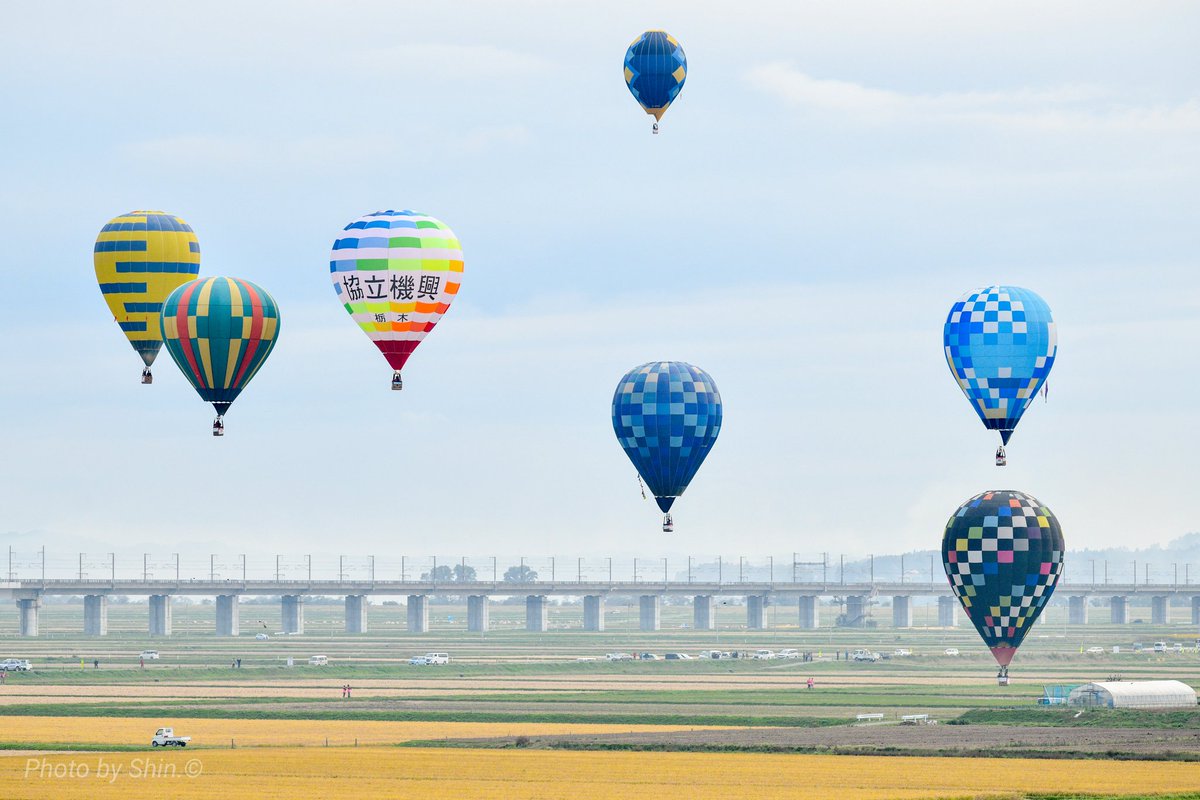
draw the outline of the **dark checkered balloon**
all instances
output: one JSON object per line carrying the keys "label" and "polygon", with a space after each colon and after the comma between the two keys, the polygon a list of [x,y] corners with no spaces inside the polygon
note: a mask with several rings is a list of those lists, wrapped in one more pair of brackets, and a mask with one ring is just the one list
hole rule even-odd
{"label": "dark checkered balloon", "polygon": [[644,364],[631,370],[623,376],[614,394],[612,406],[612,422],[617,438],[664,512],[669,510],[675,498],[681,495],[716,441],[721,426],[723,413],[720,395],[711,377],[703,370],[686,363],[662,361]]}
{"label": "dark checkered balloon", "polygon": [[971,620],[1001,666],[1006,666],[1049,600],[1063,568],[1064,543],[1060,525],[1048,508],[1030,495],[1015,491],[989,491],[971,498],[959,508],[947,523],[942,545],[943,563],[952,588]]}

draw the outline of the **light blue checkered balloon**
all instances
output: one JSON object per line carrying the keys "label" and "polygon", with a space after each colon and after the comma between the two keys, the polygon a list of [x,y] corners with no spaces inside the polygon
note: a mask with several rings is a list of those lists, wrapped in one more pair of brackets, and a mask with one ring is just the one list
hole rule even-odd
{"label": "light blue checkered balloon", "polygon": [[714,380],[704,371],[687,363],[660,361],[641,365],[626,373],[615,390],[612,406],[612,421],[616,437],[665,514],[676,498],[682,494],[715,443],[722,423],[722,402]]}
{"label": "light blue checkered balloon", "polygon": [[1009,286],[990,286],[967,293],[952,306],[944,327],[944,346],[946,360],[958,384],[987,428],[999,431],[1003,442],[1007,444],[1017,424],[1044,384],[1056,358],[1057,348],[1056,327],[1049,307],[1039,295],[1027,289]]}

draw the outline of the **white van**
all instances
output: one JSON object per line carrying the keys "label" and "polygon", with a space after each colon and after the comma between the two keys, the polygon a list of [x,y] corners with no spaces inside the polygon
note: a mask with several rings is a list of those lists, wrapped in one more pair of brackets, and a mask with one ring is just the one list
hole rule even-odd
{"label": "white van", "polygon": [[425,653],[426,665],[448,665],[450,661],[448,653],[440,652]]}
{"label": "white van", "polygon": [[328,657],[325,655],[313,655],[308,659],[308,664],[314,666],[323,666],[328,664]]}
{"label": "white van", "polygon": [[1158,653],[1165,653],[1167,650],[1167,646],[1166,642],[1159,641],[1153,643],[1153,652]]}

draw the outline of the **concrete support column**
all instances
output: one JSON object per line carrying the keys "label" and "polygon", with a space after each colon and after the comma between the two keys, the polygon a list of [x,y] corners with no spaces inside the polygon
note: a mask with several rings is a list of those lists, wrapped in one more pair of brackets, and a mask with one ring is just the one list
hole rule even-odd
{"label": "concrete support column", "polygon": [[40,598],[26,598],[16,600],[19,619],[19,632],[20,636],[33,637],[38,636]]}
{"label": "concrete support column", "polygon": [[641,631],[656,631],[660,629],[660,619],[661,599],[659,595],[643,595],[639,597],[640,625]]}
{"label": "concrete support column", "polygon": [[408,595],[407,600],[407,629],[409,633],[425,633],[429,630],[428,617],[428,595]]}
{"label": "concrete support column", "polygon": [[957,627],[958,623],[959,600],[955,597],[949,597],[943,596],[938,598],[938,625],[941,627]]}
{"label": "concrete support column", "polygon": [[347,595],[344,602],[345,614],[345,633],[356,634],[366,633],[368,629],[367,613],[368,607],[367,597],[363,595]]}
{"label": "concrete support column", "polygon": [[909,596],[893,596],[892,606],[893,628],[909,628],[913,627],[913,621],[912,598]]}
{"label": "concrete support column", "polygon": [[1157,625],[1164,625],[1168,624],[1169,603],[1169,598],[1165,596],[1154,596],[1152,599],[1152,615],[1151,623]]}
{"label": "concrete support column", "polygon": [[583,598],[584,602],[584,611],[583,626],[585,631],[596,632],[601,632],[605,630],[605,598],[601,595],[588,595]]}
{"label": "concrete support column", "polygon": [[469,595],[468,600],[468,632],[486,632],[489,628],[489,598],[485,595]]}
{"label": "concrete support column", "polygon": [[1128,623],[1128,607],[1127,598],[1122,596],[1113,596],[1110,601],[1111,624],[1124,624]]}
{"label": "concrete support column", "polygon": [[148,628],[150,636],[170,636],[172,632],[172,610],[171,595],[150,595],[149,600],[149,624]]}
{"label": "concrete support column", "polygon": [[84,595],[84,635],[100,636],[107,635],[107,595]]}
{"label": "concrete support column", "polygon": [[216,636],[237,637],[240,633],[239,599],[237,595],[217,595],[216,600]]}
{"label": "concrete support column", "polygon": [[281,603],[282,629],[284,633],[304,634],[304,613],[303,596],[297,595],[282,595]]}
{"label": "concrete support column", "polygon": [[698,595],[693,597],[694,621],[694,630],[715,630],[716,626],[715,611],[715,597],[711,595]]}
{"label": "concrete support column", "polygon": [[1191,619],[1192,625],[1200,625],[1200,596],[1192,596],[1191,603],[1192,614]]}
{"label": "concrete support column", "polygon": [[813,596],[801,596],[798,598],[799,612],[799,619],[798,624],[801,629],[817,629],[819,626],[819,597]]}
{"label": "concrete support column", "polygon": [[863,627],[865,623],[866,598],[862,596],[847,596],[846,601],[845,624],[850,627]]}
{"label": "concrete support column", "polygon": [[754,630],[761,630],[766,628],[766,608],[768,603],[767,596],[763,595],[751,595],[746,597],[747,629]]}
{"label": "concrete support column", "polygon": [[526,631],[543,632],[548,630],[548,618],[546,596],[529,595],[526,601]]}
{"label": "concrete support column", "polygon": [[1069,601],[1068,624],[1075,625],[1086,625],[1088,622],[1088,598],[1085,596],[1070,596]]}

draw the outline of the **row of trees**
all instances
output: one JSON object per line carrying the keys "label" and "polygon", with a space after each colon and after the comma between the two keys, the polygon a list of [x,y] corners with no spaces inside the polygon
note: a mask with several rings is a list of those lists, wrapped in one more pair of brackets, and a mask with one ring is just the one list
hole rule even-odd
{"label": "row of trees", "polygon": [[[473,582],[477,580],[477,572],[475,568],[465,564],[458,564],[453,566],[445,565],[437,566],[432,570],[421,575],[419,580],[440,583],[467,582]],[[536,581],[538,577],[538,573],[527,565],[514,565],[507,568],[503,575],[503,581],[510,583],[528,583]]]}

